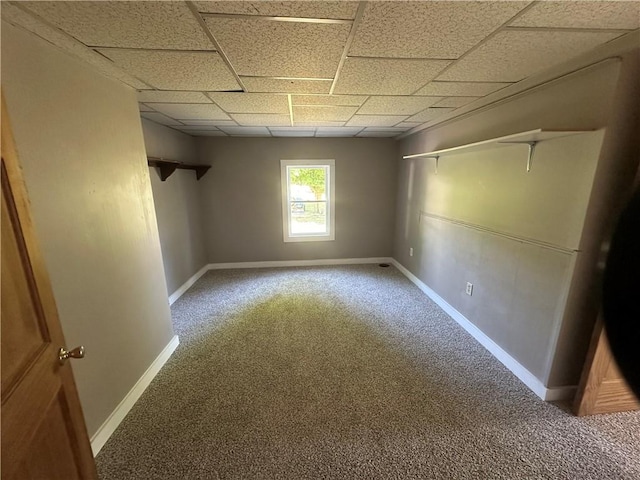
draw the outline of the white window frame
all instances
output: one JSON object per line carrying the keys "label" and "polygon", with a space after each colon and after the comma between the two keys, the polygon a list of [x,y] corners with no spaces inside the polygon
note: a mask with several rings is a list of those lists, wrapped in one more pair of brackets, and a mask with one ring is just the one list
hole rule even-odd
{"label": "white window frame", "polygon": [[[335,241],[335,159],[323,159],[321,160],[281,160],[281,174],[283,225],[283,236],[284,242]],[[291,224],[289,190],[289,184],[288,167],[306,167],[328,167],[329,182],[326,194],[327,210],[327,233],[317,234],[291,234]]]}

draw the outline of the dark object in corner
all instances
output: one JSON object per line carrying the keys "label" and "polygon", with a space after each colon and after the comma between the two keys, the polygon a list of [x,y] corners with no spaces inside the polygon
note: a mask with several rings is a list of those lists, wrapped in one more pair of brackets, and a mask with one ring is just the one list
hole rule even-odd
{"label": "dark object in corner", "polygon": [[196,179],[199,180],[211,167],[207,165],[189,164],[182,163],[175,161],[165,160],[161,158],[148,157],[148,166],[158,167],[161,181],[165,181],[176,169],[186,169],[195,170],[196,174]]}
{"label": "dark object in corner", "polygon": [[380,262],[379,267],[383,267],[385,268],[391,266],[387,263],[381,263]]}
{"label": "dark object in corner", "polygon": [[636,396],[640,399],[640,297],[637,284],[640,279],[640,188],[634,195],[620,217],[613,236],[604,274],[603,289],[603,314],[607,334],[613,355],[623,375]]}

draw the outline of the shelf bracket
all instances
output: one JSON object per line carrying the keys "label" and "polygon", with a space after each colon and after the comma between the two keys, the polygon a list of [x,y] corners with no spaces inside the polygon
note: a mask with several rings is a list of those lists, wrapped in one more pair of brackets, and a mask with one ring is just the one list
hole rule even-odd
{"label": "shelf bracket", "polygon": [[159,170],[161,181],[165,181],[169,176],[173,174],[178,167],[178,162],[163,162],[155,165]]}
{"label": "shelf bracket", "polygon": [[182,163],[175,161],[166,160],[162,158],[148,157],[148,165],[158,168],[161,180],[161,181],[165,181],[170,175],[174,173],[176,169],[183,169],[194,170],[196,174],[196,179],[198,180],[204,176],[211,167],[209,165],[189,164]]}
{"label": "shelf bracket", "polygon": [[439,162],[440,155],[426,155],[428,156],[424,156],[424,158],[431,158],[435,159],[435,174],[438,174],[438,170]]}
{"label": "shelf bracket", "polygon": [[498,143],[509,144],[524,144],[528,145],[528,155],[526,169],[527,172],[530,172],[532,167],[532,162],[535,149],[536,145],[537,145],[538,141],[504,141]]}
{"label": "shelf bracket", "polygon": [[531,172],[532,163],[534,152],[537,142],[538,141],[530,141],[532,142],[527,142],[527,144],[529,148],[527,164],[527,172]]}
{"label": "shelf bracket", "polygon": [[211,167],[206,165],[202,165],[204,166],[195,166],[194,168],[196,175],[196,179],[198,180],[204,176],[205,174]]}

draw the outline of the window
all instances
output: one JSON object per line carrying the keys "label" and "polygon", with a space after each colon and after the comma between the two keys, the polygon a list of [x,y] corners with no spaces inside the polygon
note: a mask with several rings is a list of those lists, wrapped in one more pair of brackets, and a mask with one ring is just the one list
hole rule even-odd
{"label": "window", "polygon": [[334,227],[335,223],[334,203],[335,189],[335,160],[281,160],[282,197],[283,201],[283,233],[285,242],[318,241],[329,241],[335,239]]}

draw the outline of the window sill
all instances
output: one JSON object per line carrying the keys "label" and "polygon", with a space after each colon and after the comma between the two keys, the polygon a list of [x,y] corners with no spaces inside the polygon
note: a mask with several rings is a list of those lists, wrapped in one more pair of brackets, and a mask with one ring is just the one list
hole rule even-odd
{"label": "window sill", "polygon": [[331,235],[324,235],[320,236],[295,236],[283,238],[285,243],[308,242],[335,241],[335,237]]}

